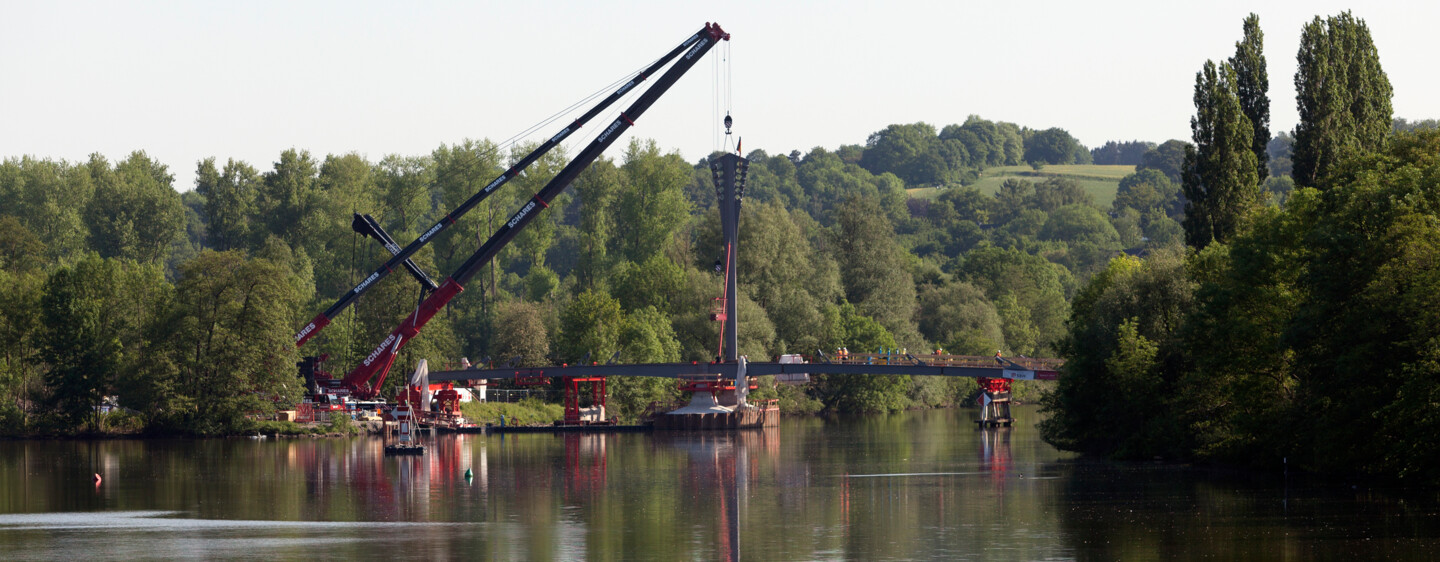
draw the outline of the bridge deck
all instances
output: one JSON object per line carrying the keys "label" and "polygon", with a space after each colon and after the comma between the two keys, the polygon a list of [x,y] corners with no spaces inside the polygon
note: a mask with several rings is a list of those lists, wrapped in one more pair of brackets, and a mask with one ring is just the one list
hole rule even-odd
{"label": "bridge deck", "polygon": [[[1051,380],[1056,378],[1063,359],[1005,358],[999,361],[994,357],[948,355],[926,355],[910,357],[874,354],[850,354],[845,357],[830,357],[828,362],[804,363],[783,363],[763,362],[747,364],[747,375],[752,376],[787,374],[845,374],[947,376]],[[735,378],[739,365],[732,363],[691,363],[582,365],[523,368],[472,368],[429,372],[431,382],[463,380],[511,379],[518,377],[538,377],[637,376],[671,378]]]}

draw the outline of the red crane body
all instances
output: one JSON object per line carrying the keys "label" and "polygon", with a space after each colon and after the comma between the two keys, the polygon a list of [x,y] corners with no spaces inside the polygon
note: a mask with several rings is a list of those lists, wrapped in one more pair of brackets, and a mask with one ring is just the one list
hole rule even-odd
{"label": "red crane body", "polygon": [[[675,48],[667,57],[673,57],[683,51],[683,55],[662,75],[549,182],[524,205],[408,316],[353,370],[343,378],[342,386],[358,399],[373,399],[378,395],[399,350],[420,333],[421,329],[456,296],[464,291],[464,285],[503,248],[586,168],[591,164],[663,94],[720,40],[729,40],[729,35],[717,24],[706,23],[702,29]],[[296,336],[297,345],[301,345],[331,320],[328,314],[320,314]],[[616,94],[623,94],[645,76],[640,77],[620,89]],[[399,261],[413,253],[402,251],[390,261]],[[341,302],[349,302],[357,292],[353,291]],[[368,279],[360,287],[367,287],[374,280]]]}

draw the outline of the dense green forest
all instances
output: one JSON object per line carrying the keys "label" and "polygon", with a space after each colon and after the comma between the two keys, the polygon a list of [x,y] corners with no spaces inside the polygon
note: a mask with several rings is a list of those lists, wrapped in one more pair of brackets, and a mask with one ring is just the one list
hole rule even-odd
{"label": "dense green forest", "polygon": [[1440,329],[1436,321],[1440,279],[1440,136],[1433,121],[1410,122],[1392,117],[1389,84],[1365,23],[1348,13],[1309,22],[1302,31],[1295,81],[1301,120],[1293,132],[1270,135],[1262,36],[1256,16],[1248,18],[1232,59],[1206,63],[1196,77],[1192,143],[1183,148],[1184,247],[1112,260],[1077,292],[1060,350],[1070,360],[1056,390],[1044,399],[1053,416],[1041,424],[1046,438],[1060,447],[1128,458],[1160,457],[1221,462],[1279,470],[1284,467],[1435,482],[1440,448],[1432,437],[1440,430]]}
{"label": "dense green forest", "polygon": [[[1433,318],[1440,221],[1436,123],[1392,118],[1387,81],[1364,23],[1346,13],[1305,26],[1296,78],[1301,124],[1271,135],[1262,35],[1256,17],[1247,18],[1234,57],[1197,72],[1191,141],[1115,141],[1089,150],[1062,128],[1034,129],[972,116],[959,125],[894,124],[855,144],[778,154],[752,151],[740,232],[740,353],[755,357],[820,350],[943,349],[950,353],[1064,356],[1069,363],[1058,387],[1046,395],[1045,437],[1060,447],[1125,457],[1196,459],[1435,478],[1433,432],[1440,428],[1440,330]],[[0,431],[14,434],[61,434],[91,431],[224,434],[299,397],[293,331],[357,283],[389,254],[349,228],[353,212],[372,214],[403,246],[532,148],[468,140],[419,156],[316,155],[287,149],[266,169],[216,157],[197,163],[194,189],[178,190],[169,169],[139,151],[113,163],[97,153],[84,163],[14,156],[0,162]],[[707,318],[721,284],[710,265],[723,256],[708,157],[694,163],[637,139],[620,154],[595,162],[402,352],[395,366],[513,357],[530,366],[617,356],[622,363],[712,359],[719,326]],[[975,392],[969,379],[831,376],[802,387],[764,387],[788,412],[879,411],[958,404]],[[330,370],[344,374],[418,304],[419,288],[409,276],[392,274],[303,349],[331,355]],[[435,278],[449,274],[567,161],[551,152],[413,258]],[[996,176],[1001,167],[1057,167],[1134,165],[1104,207],[1080,183],[1064,175]],[[672,382],[621,378],[611,383],[611,407],[630,420],[652,401],[676,397]],[[97,413],[112,395],[119,413]]]}
{"label": "dense green forest", "polygon": [[[113,164],[97,154],[82,164],[23,156],[0,164],[0,233],[5,351],[0,390],[7,431],[45,433],[105,430],[224,433],[298,396],[292,332],[384,261],[384,249],[350,230],[352,212],[371,213],[400,242],[411,240],[531,148],[470,140],[420,157],[388,156],[375,163],[353,154],[316,157],[302,150],[287,150],[264,172],[243,161],[199,161],[193,190],[178,192],[167,168],[138,151]],[[1062,177],[1009,178],[991,195],[966,186],[994,167],[1027,164],[1033,168],[1090,161],[1090,152],[1062,129],[1035,130],[975,117],[939,130],[925,123],[889,126],[861,144],[776,155],[753,151],[740,234],[740,352],[755,357],[820,350],[945,349],[952,353],[1054,355],[1077,285],[1122,250],[1141,251],[1179,243],[1179,193],[1167,170],[1147,169],[1123,180],[1114,207],[1101,209],[1078,183]],[[710,265],[720,256],[719,227],[707,159],[693,164],[638,139],[617,157],[596,162],[402,353],[397,370],[425,358],[437,363],[489,357],[539,365],[618,355],[623,363],[713,358],[718,326],[707,318],[721,285]],[[954,404],[974,392],[971,380],[829,377],[804,388],[765,388],[791,412],[878,411]],[[331,354],[330,371],[346,373],[418,303],[418,285],[398,274],[382,281],[303,351]],[[414,258],[436,278],[456,269],[502,221],[564,165],[565,155],[551,153],[486,201]],[[676,397],[672,383],[623,379],[612,384],[612,407],[631,418],[652,401]],[[909,199],[907,186],[939,187],[938,197]],[[124,414],[96,415],[108,396],[117,397]]]}

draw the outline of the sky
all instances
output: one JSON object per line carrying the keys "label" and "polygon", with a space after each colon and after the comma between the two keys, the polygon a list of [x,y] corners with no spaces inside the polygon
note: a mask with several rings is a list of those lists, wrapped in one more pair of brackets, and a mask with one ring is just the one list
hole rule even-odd
{"label": "sky", "polygon": [[[1368,24],[1394,91],[1394,115],[1410,119],[1440,118],[1440,72],[1436,72],[1433,23],[1440,20],[1440,2],[1227,1],[936,1],[878,0],[678,2],[666,1],[281,2],[43,2],[0,0],[0,158],[31,156],[76,162],[98,152],[114,162],[139,149],[168,166],[180,191],[192,189],[197,162],[208,157],[240,160],[267,171],[286,148],[306,149],[317,157],[355,152],[375,162],[387,155],[420,156],[467,139],[507,140],[655,60],[707,22],[717,22],[732,36],[680,80],[628,133],[692,161],[729,146],[718,121],[728,110],[745,152],[758,148],[774,154],[859,143],[891,123],[925,122],[941,128],[972,115],[1037,128],[1063,127],[1090,148],[1110,141],[1188,139],[1195,74],[1206,61],[1230,58],[1247,13],[1259,13],[1269,71],[1273,131],[1292,130],[1296,122],[1293,81],[1300,29],[1308,20],[1351,10]],[[556,122],[538,128],[538,139],[560,130]],[[599,130],[597,120],[574,142],[585,142]],[[624,145],[612,147],[607,156],[620,158]]]}

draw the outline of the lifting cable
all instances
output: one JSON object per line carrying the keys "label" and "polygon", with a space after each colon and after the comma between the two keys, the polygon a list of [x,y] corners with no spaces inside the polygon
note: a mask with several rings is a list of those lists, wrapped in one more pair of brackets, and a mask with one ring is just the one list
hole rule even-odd
{"label": "lifting cable", "polygon": [[[573,113],[597,99],[606,95],[622,84],[636,77],[645,69],[653,65],[658,59],[653,59],[598,89],[567,107],[562,109],[497,143],[489,150],[478,153],[468,152],[462,153],[470,158],[468,162],[462,162],[451,171],[437,177],[432,184],[438,184],[485,158],[507,152],[526,138],[532,136],[542,128],[546,127]],[[569,155],[580,142],[581,136],[571,135],[559,146]],[[620,108],[608,111],[605,121],[611,121],[620,114]],[[639,94],[643,88],[636,87],[622,97],[620,101]],[[615,106],[624,106],[620,102]]]}
{"label": "lifting cable", "polygon": [[710,61],[710,153],[714,154],[724,150],[724,142],[720,136],[720,55]]}
{"label": "lifting cable", "polygon": [[[425,187],[427,191],[457,175],[469,172],[471,167],[487,158],[498,155],[503,152],[509,152],[524,139],[534,135],[538,131],[572,114],[612,91],[620,85],[633,79],[659,59],[654,59],[645,65],[628,72],[623,76],[596,90],[567,107],[552,114],[504,140],[494,144],[490,149],[480,152],[470,151],[456,152],[457,162],[447,171],[439,175]],[[560,148],[567,154],[581,136],[569,136],[566,143],[561,143]],[[352,270],[356,261],[355,247],[352,243]],[[642,88],[634,88],[632,92],[627,92],[625,98],[635,94]],[[352,213],[358,212],[357,206],[352,201]],[[502,167],[509,165],[501,162]]]}
{"label": "lifting cable", "polygon": [[[733,81],[731,48],[732,44],[729,40],[724,43],[725,73],[724,81],[725,91],[725,104],[726,116],[729,116],[733,107]],[[738,139],[734,148],[736,151],[740,150]],[[727,142],[729,139],[729,132],[727,126]]]}
{"label": "lifting cable", "polygon": [[[501,141],[495,143],[492,148],[481,152],[465,151],[456,155],[466,159],[458,162],[448,171],[439,175],[426,186],[428,190],[456,175],[468,172],[470,167],[492,156],[498,156],[508,152],[525,139],[534,135],[542,128],[547,127],[609,93],[619,86],[635,77],[645,68],[654,63],[653,59],[646,65],[638,68],[596,90],[579,100]],[[509,164],[501,162],[499,168],[506,168]],[[486,178],[480,178],[476,181],[484,181]],[[504,159],[508,161],[507,153]]]}
{"label": "lifting cable", "polygon": [[606,95],[619,85],[624,83],[634,78],[645,68],[649,66],[652,62],[630,72],[618,79],[596,90],[580,100],[540,121],[499,143],[492,152],[481,155],[486,156],[503,149],[511,148],[543,127],[547,127],[553,123],[587,105],[594,100]]}
{"label": "lifting cable", "polygon": [[[635,124],[627,117],[623,115],[624,108],[630,106],[629,102],[643,93],[646,89],[643,81],[624,94],[610,107],[600,114],[595,122],[603,124],[612,122],[618,118],[624,118],[633,128]],[[578,147],[589,144],[594,138],[583,135],[570,135],[559,145],[566,154],[573,154]],[[623,80],[615,82],[616,85],[639,75],[640,69],[626,76]],[[654,59],[640,70],[654,64]],[[598,130],[595,136],[599,136]]]}
{"label": "lifting cable", "polygon": [[732,147],[729,127],[722,127],[725,131],[721,132],[723,119],[731,116],[733,92],[731,42],[727,41],[720,45],[721,53],[712,63],[714,74],[712,84],[712,98],[713,108],[712,129],[713,139],[712,152],[728,152],[733,149],[739,150],[738,144]]}

